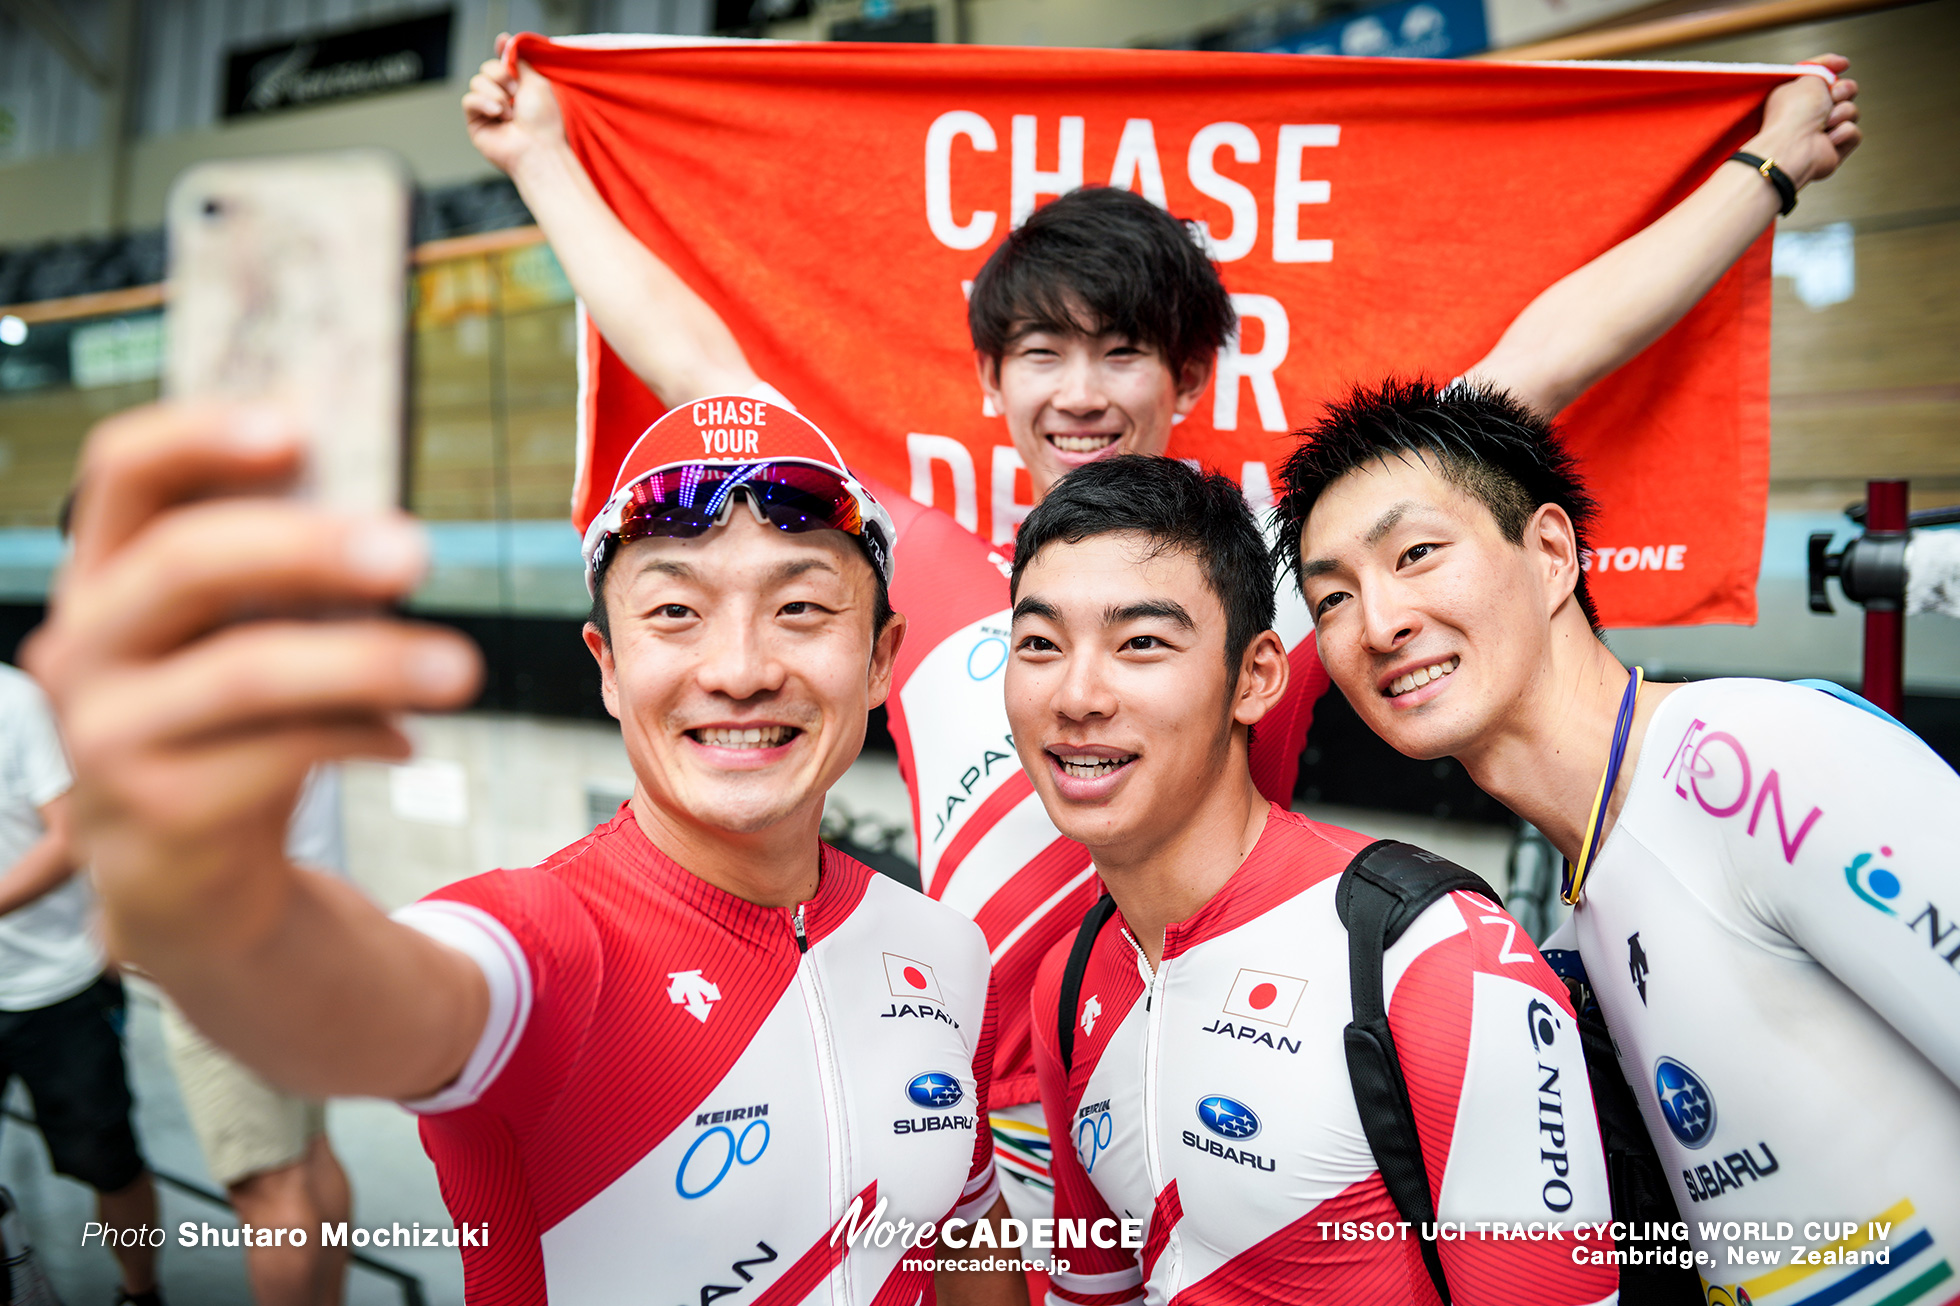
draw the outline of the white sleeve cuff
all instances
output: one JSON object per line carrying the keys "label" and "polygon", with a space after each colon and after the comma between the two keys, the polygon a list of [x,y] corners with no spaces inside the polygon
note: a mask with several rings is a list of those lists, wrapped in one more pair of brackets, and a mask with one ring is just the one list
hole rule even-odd
{"label": "white sleeve cuff", "polygon": [[1081,1303],[1124,1294],[1131,1294],[1140,1299],[1143,1295],[1143,1276],[1140,1266],[1133,1266],[1116,1271],[1092,1274],[1051,1268],[1048,1272],[1050,1289],[1045,1298],[1046,1306],[1081,1306]]}
{"label": "white sleeve cuff", "polygon": [[[969,1221],[977,1220],[988,1212],[1000,1196],[1000,1187],[997,1167],[989,1156],[989,1163],[981,1174],[973,1176],[967,1183],[953,1213],[953,1217]],[[984,1118],[981,1123],[983,1128],[987,1125]]]}
{"label": "white sleeve cuff", "polygon": [[416,1114],[434,1114],[455,1110],[477,1102],[502,1071],[526,1028],[533,1000],[530,966],[518,942],[499,920],[479,908],[447,900],[424,900],[409,905],[391,914],[392,919],[468,956],[481,969],[489,990],[489,1010],[483,1031],[462,1072],[452,1083],[428,1098],[400,1103]]}

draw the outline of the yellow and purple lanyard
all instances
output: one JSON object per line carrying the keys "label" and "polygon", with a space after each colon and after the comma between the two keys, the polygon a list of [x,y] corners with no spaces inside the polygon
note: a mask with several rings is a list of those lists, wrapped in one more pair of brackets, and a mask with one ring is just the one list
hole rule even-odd
{"label": "yellow and purple lanyard", "polygon": [[1566,904],[1575,905],[1579,902],[1587,875],[1596,856],[1606,813],[1629,741],[1639,688],[1644,678],[1643,668],[1636,666],[1631,672],[1618,710],[1609,755],[1592,807],[1577,865],[1564,861],[1561,884],[1561,898]]}

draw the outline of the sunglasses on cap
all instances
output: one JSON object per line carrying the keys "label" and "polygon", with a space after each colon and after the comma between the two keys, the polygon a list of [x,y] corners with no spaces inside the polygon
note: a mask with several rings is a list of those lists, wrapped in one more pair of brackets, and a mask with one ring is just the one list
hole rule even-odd
{"label": "sunglasses on cap", "polygon": [[630,485],[615,500],[619,520],[596,545],[587,576],[598,573],[617,544],[648,537],[694,538],[728,521],[737,499],[745,500],[757,522],[792,534],[825,529],[837,530],[864,540],[881,577],[889,583],[891,527],[880,506],[855,485],[829,469],[809,463],[778,461],[746,463],[689,463],[657,469]]}

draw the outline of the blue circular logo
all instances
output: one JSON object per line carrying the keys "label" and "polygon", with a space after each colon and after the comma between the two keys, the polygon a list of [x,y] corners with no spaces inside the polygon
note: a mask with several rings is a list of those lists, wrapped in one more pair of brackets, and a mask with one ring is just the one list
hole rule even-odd
{"label": "blue circular logo", "polygon": [[943,1072],[928,1072],[914,1077],[905,1088],[910,1100],[919,1106],[934,1109],[950,1108],[958,1104],[964,1097],[963,1089],[957,1077]]}
{"label": "blue circular logo", "polygon": [[[1862,901],[1888,915],[1898,914],[1890,902],[1899,896],[1902,886],[1896,874],[1886,867],[1874,865],[1874,854],[1861,851],[1844,870],[1847,882],[1853,891]],[[1881,847],[1879,851],[1883,857],[1890,858],[1894,851],[1889,847]]]}
{"label": "blue circular logo", "polygon": [[1698,1077],[1685,1065],[1669,1057],[1661,1057],[1657,1063],[1655,1073],[1655,1090],[1662,1114],[1674,1136],[1685,1146],[1692,1149],[1699,1148],[1708,1142],[1715,1130],[1716,1110],[1712,1095]]}
{"label": "blue circular logo", "polygon": [[967,660],[967,668],[970,678],[976,681],[985,681],[1002,669],[1008,657],[1008,647],[1005,640],[997,636],[988,636],[976,643],[970,651]]}
{"label": "blue circular logo", "polygon": [[750,1122],[738,1137],[728,1126],[720,1125],[708,1129],[697,1138],[684,1155],[676,1173],[676,1190],[683,1199],[697,1199],[713,1191],[736,1164],[747,1166],[755,1163],[767,1149],[771,1132],[767,1120],[758,1119]]}
{"label": "blue circular logo", "polygon": [[1260,1131],[1260,1120],[1250,1108],[1228,1097],[1214,1095],[1203,1098],[1197,1103],[1197,1114],[1202,1124],[1211,1132],[1221,1137],[1234,1140],[1250,1139]]}
{"label": "blue circular logo", "polygon": [[1110,1112],[1105,1111],[1092,1118],[1086,1117],[1078,1122],[1075,1134],[1075,1142],[1079,1157],[1083,1163],[1085,1172],[1092,1173],[1094,1165],[1101,1151],[1109,1147],[1113,1138],[1113,1120]]}

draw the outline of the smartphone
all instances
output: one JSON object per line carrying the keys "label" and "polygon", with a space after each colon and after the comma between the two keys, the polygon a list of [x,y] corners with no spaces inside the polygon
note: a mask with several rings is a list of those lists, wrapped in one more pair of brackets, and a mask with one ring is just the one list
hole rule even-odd
{"label": "smartphone", "polygon": [[405,505],[408,353],[408,260],[413,191],[403,164],[386,151],[348,151],[196,164],[177,179],[167,205],[169,280],[165,393],[174,398],[255,401],[279,408],[303,425],[311,451],[298,493],[338,509],[371,513]]}

